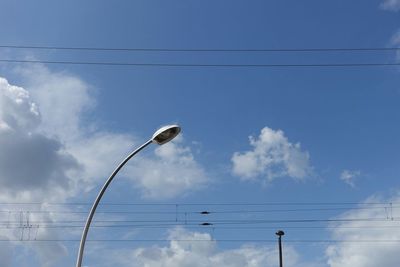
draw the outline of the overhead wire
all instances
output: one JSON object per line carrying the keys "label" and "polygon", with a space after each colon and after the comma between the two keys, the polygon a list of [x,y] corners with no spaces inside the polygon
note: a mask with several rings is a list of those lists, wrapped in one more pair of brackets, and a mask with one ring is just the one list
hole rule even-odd
{"label": "overhead wire", "polygon": [[[145,223],[149,224],[170,223],[174,224],[182,223],[195,225],[197,224],[208,223],[211,225],[244,224],[281,223],[302,223],[325,222],[347,222],[354,221],[365,222],[388,221],[395,222],[400,219],[393,216],[392,210],[400,206],[393,206],[393,203],[357,203],[358,207],[333,207],[303,208],[255,210],[251,209],[244,209],[226,210],[226,206],[239,205],[281,205],[303,204],[310,205],[310,203],[300,203],[276,202],[274,203],[249,203],[245,204],[221,203],[207,203],[202,205],[224,205],[225,210],[205,209],[195,211],[191,210],[182,211],[177,209],[178,205],[196,206],[200,204],[161,204],[164,205],[174,205],[177,210],[161,211],[157,210],[135,211],[98,211],[98,215],[106,215],[110,214],[121,215],[139,214],[158,215],[167,215],[176,216],[164,219],[154,218],[142,220],[132,220],[127,217],[123,219],[103,220],[96,220],[96,223],[109,223],[117,224],[124,223],[141,224]],[[370,218],[336,218],[330,219],[322,218],[318,218],[272,219],[266,219],[262,217],[255,217],[243,220],[234,217],[220,218],[220,215],[237,215],[250,213],[260,215],[264,213],[277,212],[286,212],[327,211],[344,210],[382,210],[386,212],[386,216]],[[72,214],[86,214],[86,211],[78,211],[70,210],[64,211],[32,210],[28,211],[14,210],[0,210],[0,213],[8,214],[8,220],[3,219],[0,223],[4,225],[19,224],[24,221],[24,218],[29,218],[33,213],[46,214],[50,213],[67,215]],[[42,224],[63,224],[84,223],[84,220],[69,220],[53,218],[52,220],[33,219],[31,218],[29,223]],[[352,203],[346,202],[330,202],[328,203],[316,202],[311,205],[322,204],[331,204],[347,206]],[[1,205],[6,205],[21,204],[23,203],[2,203]],[[195,219],[186,216],[191,215],[202,216]],[[124,205],[142,205],[134,203],[124,203]],[[20,215],[18,220],[15,220],[15,214]],[[179,215],[185,215],[185,218],[175,217]],[[72,203],[81,205],[87,203]],[[118,205],[123,203],[108,203]],[[160,204],[150,204],[156,206]],[[73,204],[71,203],[61,203],[64,204]],[[217,217],[212,216],[214,213]]]}
{"label": "overhead wire", "polygon": [[[391,204],[396,205],[400,205],[400,202],[345,202],[334,202],[336,201],[328,202],[280,202],[275,202],[206,202],[184,203],[143,203],[125,202],[127,203],[107,202],[101,203],[98,205],[109,206],[177,206],[175,205],[182,206],[283,206],[287,205],[300,206],[308,205],[313,206],[328,205],[326,206],[335,205],[359,205],[363,206],[368,205],[389,205]],[[80,206],[91,205],[94,203],[88,202],[0,202],[0,205],[39,205],[76,206]]]}
{"label": "overhead wire", "polygon": [[[208,239],[89,239],[85,242],[146,242],[208,242],[251,242],[255,243],[257,242],[266,243],[274,243],[277,241],[273,239]],[[342,243],[340,242],[347,243],[399,243],[400,239],[371,239],[363,240],[355,239],[357,240],[347,239],[301,239],[295,240],[285,239],[285,243]],[[75,239],[29,239],[25,240],[17,239],[0,239],[0,242],[78,242],[81,240]]]}
{"label": "overhead wire", "polygon": [[[377,229],[375,230],[384,229],[400,229],[400,225],[391,225],[349,226],[320,226],[316,225],[308,226],[288,226],[280,224],[279,226],[255,226],[249,225],[241,226],[233,226],[215,225],[211,224],[206,226],[201,224],[179,223],[173,223],[169,224],[154,224],[150,225],[132,224],[121,224],[103,225],[95,224],[91,225],[91,228],[123,228],[146,229],[168,229],[172,227],[182,227],[190,229],[210,229],[233,230],[254,230],[271,229],[275,229],[279,227],[287,229],[311,230],[320,229]],[[83,228],[83,225],[52,225],[40,224],[39,227],[43,229],[49,228],[50,229],[55,228],[53,229]],[[17,229],[33,227],[37,227],[38,226],[33,224],[29,225],[24,225],[15,224],[11,225],[0,225],[0,229]]]}
{"label": "overhead wire", "polygon": [[[302,223],[325,222],[379,222],[392,221],[390,222],[400,221],[400,217],[394,217],[389,219],[387,218],[350,218],[328,219],[253,219],[241,220],[235,219],[229,220],[225,219],[225,220],[218,219],[209,221],[214,225],[233,224],[246,224],[279,223]],[[96,220],[97,223],[174,223],[178,221],[171,219],[168,220]],[[30,220],[30,223],[34,224],[39,223],[45,224],[46,223],[52,224],[53,223],[84,223],[84,220],[75,220],[53,221],[49,220],[45,221]],[[14,224],[22,222],[20,221],[12,221],[0,221],[0,224]],[[194,223],[199,224],[204,222],[204,220],[185,220],[185,222],[190,223]]]}
{"label": "overhead wire", "polygon": [[0,62],[7,63],[17,63],[40,64],[48,64],[71,65],[111,66],[132,67],[168,67],[185,68],[189,67],[212,68],[319,68],[338,68],[343,67],[347,68],[358,67],[381,67],[400,66],[400,63],[394,62],[396,63],[370,62],[372,63],[326,63],[304,64],[202,64],[180,63],[145,63],[123,62],[110,62],[78,61],[64,61],[42,60],[33,60],[11,59],[0,59]]}
{"label": "overhead wire", "polygon": [[338,52],[375,51],[396,51],[400,50],[400,47],[348,47],[308,48],[161,48],[139,47],[82,47],[60,46],[45,46],[23,45],[0,45],[0,48],[19,49],[28,49],[51,50],[71,50],[94,51],[118,51],[133,52],[137,51],[146,52]]}
{"label": "overhead wire", "polygon": [[[386,63],[382,62],[362,63],[339,63],[317,64],[192,64],[158,63],[112,62],[68,61],[4,59],[0,59],[0,62],[9,63],[53,64],[74,65],[130,66],[137,67],[210,67],[233,68],[287,68],[308,67],[312,68],[321,67],[377,67],[400,66],[400,63]],[[79,50],[102,51],[136,51],[159,52],[336,52],[344,51],[348,52],[361,51],[399,51],[400,48],[332,48],[278,49],[179,49],[157,48],[112,48],[78,47],[32,46],[12,46],[0,45],[0,48],[33,49]],[[304,223],[327,222],[368,222],[399,221],[399,218],[384,219],[379,218],[355,219],[306,219],[284,220],[211,220],[210,226],[222,229],[274,229],[271,227],[245,226],[249,224],[274,223]],[[385,205],[394,203],[338,203],[285,203],[249,203],[243,204],[229,203],[157,204],[123,203],[103,203],[102,206],[152,206],[156,205],[165,206],[197,206],[201,205],[212,206],[294,206],[311,205],[316,206],[327,205]],[[209,211],[208,214],[212,213],[221,214],[283,212],[314,211],[328,211],[350,209],[380,209],[386,207],[379,207],[323,208],[266,210],[237,210]],[[166,227],[177,226],[196,227],[200,226],[200,220],[187,220],[185,224],[172,223],[168,225],[117,225],[99,225],[93,224],[92,227]],[[400,242],[400,240],[285,240],[285,242],[319,243],[340,242],[374,243],[378,242]],[[87,242],[163,242],[180,241],[184,242],[201,241],[214,241],[212,240],[188,240],[154,239],[123,240],[115,239],[94,239]],[[203,211],[170,212],[160,211],[105,211],[98,213],[111,214],[175,214],[200,213]],[[83,223],[84,221],[45,222],[39,221],[33,221],[29,223],[42,223],[41,228],[53,228],[82,227],[82,225],[49,225],[53,223]],[[82,206],[93,205],[89,203],[0,203],[0,205],[62,205],[69,206],[78,205]],[[95,223],[143,223],[172,222],[169,220],[144,220],[140,221],[122,220],[100,220]],[[218,242],[276,242],[276,240],[248,239],[222,239]],[[29,211],[33,213],[43,213],[86,214],[86,212],[80,211]],[[53,242],[66,241],[79,242],[79,240],[68,239],[52,240],[4,240],[0,241],[23,241]],[[288,229],[305,229],[327,228],[331,226],[287,226]],[[397,228],[397,226],[386,226],[383,228]],[[10,228],[10,221],[4,222],[0,223],[8,223],[7,228]],[[351,228],[343,226],[334,228]],[[241,225],[235,227],[225,225]],[[50,223],[44,226],[43,223]],[[398,207],[390,206],[394,209]]]}
{"label": "overhead wire", "polygon": [[[142,220],[112,219],[93,221],[92,228],[111,228],[115,229],[122,228],[145,229],[166,229],[174,227],[179,227],[209,230],[244,230],[255,231],[263,229],[275,229],[279,228],[304,230],[329,229],[364,229],[381,231],[381,229],[400,229],[399,217],[390,217],[340,218],[331,219],[319,218],[275,219],[254,218],[246,219],[229,218],[221,219],[214,219],[212,215],[214,213],[224,216],[228,214],[238,215],[244,213],[254,213],[282,211],[286,212],[297,211],[314,211],[352,209],[370,210],[392,208],[397,208],[392,202],[384,203],[374,202],[364,203],[342,202],[280,202],[268,203],[257,202],[253,203],[182,203],[178,204],[166,203],[157,204],[133,203],[104,203],[118,206],[127,207],[131,206],[156,207],[176,207],[183,206],[187,207],[212,206],[214,210],[209,211],[203,216],[201,209],[182,212],[178,214],[194,212],[199,216],[204,217],[195,220],[186,218],[161,220],[162,219]],[[0,230],[26,229],[35,228],[42,229],[51,228],[55,229],[82,228],[85,220],[35,220],[31,219],[26,223],[24,219],[14,220],[0,220]],[[380,243],[399,242],[395,240],[313,240],[302,240],[285,240],[285,242],[316,243],[348,242],[367,243]],[[205,240],[141,239],[130,240],[118,239],[94,239],[88,242],[170,242],[175,241],[190,242],[188,241],[199,242]],[[98,214],[134,214],[139,213],[176,215],[177,211],[161,211],[105,211]],[[12,242],[76,242],[80,240],[70,239],[41,240],[36,238],[25,240],[12,240]],[[270,242],[265,239],[217,239],[218,242]],[[90,203],[82,202],[78,203],[51,203],[58,205],[71,207],[82,206]],[[275,206],[277,205],[283,209],[266,209],[254,210],[249,207]],[[53,212],[86,214],[82,211],[58,211]],[[351,225],[341,224],[350,222],[362,222],[362,225]],[[28,203],[0,203],[0,205],[6,206],[16,204],[26,204]],[[298,206],[300,203],[300,208],[286,208],[292,205]],[[223,211],[214,209],[219,206],[224,207]],[[44,213],[52,211],[36,210]],[[37,202],[28,204],[45,204]],[[235,210],[225,210],[231,207]],[[29,211],[30,215],[36,211]],[[1,212],[10,212],[8,209]],[[249,208],[243,210],[243,206]],[[321,223],[328,223],[322,226]],[[335,225],[331,223],[340,223]],[[389,224],[381,224],[384,222]]]}
{"label": "overhead wire", "polygon": [[[178,214],[182,215],[187,214],[199,214],[203,215],[220,214],[229,214],[252,213],[271,213],[278,212],[276,213],[289,212],[328,211],[347,210],[372,210],[388,208],[396,209],[400,208],[400,206],[383,206],[378,207],[355,207],[347,208],[343,207],[325,208],[309,208],[287,209],[249,210],[209,210],[195,211],[191,210],[183,211],[100,211],[95,214],[173,214]],[[30,213],[35,214],[35,213],[40,214],[52,213],[55,214],[87,214],[87,211],[68,211],[46,210],[29,210]],[[0,213],[17,213],[21,212],[21,210],[0,210]]]}

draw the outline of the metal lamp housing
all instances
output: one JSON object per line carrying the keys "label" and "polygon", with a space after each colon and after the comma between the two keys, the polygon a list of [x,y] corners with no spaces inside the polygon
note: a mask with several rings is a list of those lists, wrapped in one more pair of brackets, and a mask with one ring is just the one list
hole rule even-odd
{"label": "metal lamp housing", "polygon": [[280,230],[276,232],[276,235],[280,237],[284,235],[285,234],[284,231]]}
{"label": "metal lamp housing", "polygon": [[162,145],[172,140],[173,139],[180,133],[181,129],[178,125],[168,125],[161,128],[154,133],[152,137],[152,142],[153,142],[159,145]]}

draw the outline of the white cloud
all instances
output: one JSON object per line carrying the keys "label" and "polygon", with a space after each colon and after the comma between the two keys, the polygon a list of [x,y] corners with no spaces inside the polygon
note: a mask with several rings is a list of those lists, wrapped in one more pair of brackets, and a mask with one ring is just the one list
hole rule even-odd
{"label": "white cloud", "polygon": [[[102,131],[91,134],[93,136],[75,139],[67,144],[69,148],[70,153],[75,156],[84,167],[80,177],[82,179],[84,186],[84,191],[90,191],[95,185],[97,187],[105,181],[108,176],[136,144],[131,135],[112,133],[109,132]],[[129,172],[127,175],[131,175]]]}
{"label": "white cloud", "polygon": [[[125,250],[115,251],[111,260],[114,261],[114,265],[134,267],[142,266],[149,267],[208,267],[212,266],[225,267],[274,267],[279,265],[278,252],[276,246],[263,246],[251,244],[247,244],[237,248],[222,250],[218,250],[218,241],[213,241],[210,235],[206,233],[188,231],[182,228],[176,228],[170,231],[168,239],[171,239],[168,246],[163,247],[159,246],[144,247],[133,250]],[[284,251],[285,266],[289,267],[294,266],[310,266],[300,261],[300,257],[293,247],[289,246],[285,246]]]}
{"label": "white cloud", "polygon": [[268,182],[276,178],[287,176],[297,180],[302,180],[312,173],[312,168],[309,162],[309,155],[307,151],[302,151],[299,143],[293,144],[286,138],[283,131],[279,130],[276,131],[270,128],[266,127],[261,130],[261,133],[258,138],[249,137],[251,146],[253,147],[253,150],[244,152],[243,153],[235,152],[232,157],[233,167],[233,173],[238,176],[244,179],[255,179],[259,177],[266,177]]}
{"label": "white cloud", "polygon": [[361,175],[361,172],[358,170],[350,171],[352,170],[343,170],[340,176],[340,179],[352,187],[355,187],[355,179]]}
{"label": "white cloud", "polygon": [[[82,167],[79,178],[75,177],[75,181],[80,181],[85,191],[101,184],[121,160],[134,148],[140,144],[132,134],[115,133],[99,129],[93,121],[89,123],[84,119],[86,112],[94,107],[95,101],[91,94],[93,90],[90,86],[76,76],[62,72],[55,73],[40,65],[32,68],[19,68],[18,73],[24,77],[28,88],[33,98],[39,105],[42,115],[41,130],[47,134],[61,139],[66,149],[79,163]],[[181,141],[173,144],[168,144],[156,149],[155,156],[137,157],[129,163],[130,168],[125,168],[122,173],[133,181],[133,186],[139,189],[143,193],[143,197],[160,199],[178,197],[186,194],[190,191],[201,188],[207,180],[205,172],[201,166],[196,162],[190,148],[184,146]]]}
{"label": "white cloud", "polygon": [[[95,103],[90,86],[78,77],[65,72],[53,72],[41,65],[33,67],[20,67],[15,71],[23,80],[24,88],[10,85],[6,79],[0,78],[0,201],[9,203],[20,202],[65,202],[68,198],[80,196],[80,193],[91,190],[95,186],[101,186],[113,169],[138,143],[132,134],[115,133],[99,129],[95,123],[86,121],[87,111],[93,108]],[[123,174],[128,177],[132,177],[132,185],[140,189],[146,197],[159,198],[171,198],[181,196],[204,185],[207,180],[204,170],[195,160],[189,148],[180,141],[169,146],[157,148],[152,156],[143,156],[134,160],[133,167],[124,169]],[[3,249],[15,249],[27,255],[36,254],[41,266],[57,266],[57,262],[67,254],[66,248],[60,243],[10,243],[14,245]],[[57,232],[53,229],[45,228],[39,230],[38,239],[58,239]],[[4,234],[11,240],[19,239],[21,229],[12,232],[8,229]],[[55,221],[58,217],[54,213],[46,217],[35,217],[39,220]],[[153,178],[152,173],[156,168],[160,168],[157,175]],[[32,207],[18,206],[18,209],[28,210]],[[64,231],[64,235],[70,235],[73,231]],[[44,204],[36,209],[46,209]],[[17,208],[10,205],[10,209]],[[58,210],[55,206],[51,210]],[[36,216],[31,214],[32,219]]]}
{"label": "white cloud", "polygon": [[385,10],[394,11],[399,11],[400,9],[400,0],[385,0],[381,3],[380,7]]}
{"label": "white cloud", "polygon": [[149,198],[159,198],[163,199],[181,195],[185,195],[191,191],[201,189],[207,184],[208,180],[206,173],[194,159],[193,155],[190,148],[181,145],[182,138],[178,138],[177,140],[168,144],[158,147],[155,151],[156,158],[142,158],[135,163],[131,169],[133,174],[131,177],[135,182],[136,186],[142,191],[144,197]]}
{"label": "white cloud", "polygon": [[36,65],[28,67],[19,67],[16,71],[19,76],[25,79],[26,88],[30,93],[33,100],[37,102],[40,107],[42,118],[41,128],[47,134],[56,136],[65,141],[70,141],[79,137],[87,131],[86,121],[83,120],[84,112],[89,110],[95,106],[95,100],[90,94],[93,90],[88,84],[78,77],[72,74],[65,72],[54,72],[42,65]]}
{"label": "white cloud", "polygon": [[5,79],[0,78],[0,122],[1,126],[0,131],[0,199],[5,200],[21,201],[42,199],[44,194],[50,195],[50,192],[64,191],[70,188],[69,173],[79,170],[79,165],[73,156],[67,152],[61,142],[56,139],[48,137],[38,131],[40,125],[41,119],[37,105],[31,101],[29,93],[22,88],[10,85]]}
{"label": "white cloud", "polygon": [[[340,218],[347,219],[360,219],[371,218],[371,221],[350,221],[334,224],[338,227],[332,229],[332,239],[363,241],[361,240],[400,240],[400,229],[398,226],[398,221],[391,221],[392,217],[397,218],[400,216],[399,209],[394,208],[390,210],[390,204],[385,207],[380,205],[381,208],[364,209],[352,210],[347,212],[340,216]],[[395,267],[400,266],[400,260],[398,253],[400,250],[400,243],[396,242],[377,242],[360,243],[354,242],[339,242],[331,245],[327,248],[326,253],[328,264],[332,267],[371,267],[380,266]],[[400,202],[400,194],[395,197],[385,201],[376,197],[371,197],[364,202],[368,203],[387,203],[391,202],[396,203]],[[372,221],[375,219],[386,219],[386,222],[382,222]]]}
{"label": "white cloud", "polygon": [[[3,244],[7,246],[0,246],[0,255],[3,253],[7,253],[12,258],[8,261],[10,265],[8,266],[15,266],[16,263],[19,266],[34,266],[37,264],[44,267],[57,266],[60,260],[67,255],[67,248],[60,242],[53,242],[49,243],[45,242],[25,242],[28,241],[32,241],[36,239],[41,240],[56,240],[59,238],[59,234],[57,230],[53,228],[39,228],[41,221],[53,222],[55,218],[54,214],[46,213],[27,212],[31,206],[18,205],[19,211],[11,211],[13,208],[12,204],[7,206],[10,210],[7,217],[3,218],[3,222],[7,222],[0,230],[0,239],[5,240],[11,240],[7,242],[2,241],[0,245]],[[32,259],[28,260],[32,255],[37,255]],[[4,262],[7,262],[7,257],[4,257]],[[3,256],[1,260],[3,265]]]}

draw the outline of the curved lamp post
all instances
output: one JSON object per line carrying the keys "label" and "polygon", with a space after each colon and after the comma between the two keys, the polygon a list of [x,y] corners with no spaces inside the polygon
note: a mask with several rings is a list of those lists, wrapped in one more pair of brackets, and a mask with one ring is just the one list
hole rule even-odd
{"label": "curved lamp post", "polygon": [[80,243],[76,267],[81,267],[83,255],[84,248],[89,228],[94,215],[96,209],[104,193],[111,182],[115,176],[124,165],[135,155],[151,143],[155,143],[159,145],[162,145],[170,141],[177,136],[180,132],[181,128],[177,125],[168,125],[161,128],[154,133],[151,139],[146,142],[139,147],[126,157],[117,167],[112,173],[103,186],[96,198],[93,204],[87,219],[82,235]]}

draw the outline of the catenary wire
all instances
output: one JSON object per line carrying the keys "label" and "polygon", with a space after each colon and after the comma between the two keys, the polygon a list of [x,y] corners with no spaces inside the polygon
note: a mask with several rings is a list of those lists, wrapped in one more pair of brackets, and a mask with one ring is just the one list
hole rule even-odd
{"label": "catenary wire", "polygon": [[[335,202],[223,202],[217,203],[219,202],[178,203],[126,203],[104,202],[99,205],[108,206],[286,206],[284,205],[292,206],[302,206],[307,205],[311,206],[316,205],[316,206],[325,205],[329,206],[332,205],[385,205],[397,204],[400,205],[400,202]],[[72,206],[76,205],[79,206],[85,206],[94,204],[90,202],[1,202],[0,205],[41,205]]]}
{"label": "catenary wire", "polygon": [[[168,229],[172,227],[182,227],[190,229],[205,229],[228,230],[254,230],[271,229],[275,229],[279,227],[286,229],[312,230],[319,229],[373,229],[377,230],[384,229],[399,229],[400,225],[381,225],[359,226],[317,226],[319,225],[311,226],[281,226],[283,225],[275,226],[232,226],[210,225],[206,226],[199,224],[176,223],[174,224],[159,224],[145,225],[135,224],[101,225],[95,224],[91,225],[91,228],[123,228],[146,229]],[[46,224],[36,225],[31,224],[29,225],[18,225],[1,225],[0,229],[17,229],[38,228],[45,229],[47,228],[52,229],[52,228],[56,229],[83,228],[83,225],[44,225]]]}
{"label": "catenary wire", "polygon": [[[212,220],[209,222],[215,225],[234,224],[252,224],[275,223],[302,223],[325,222],[384,222],[389,221],[393,222],[400,221],[400,217],[394,217],[389,219],[387,218],[353,218],[331,219],[268,219],[270,220],[264,219],[230,220],[224,219],[226,220],[217,219],[219,220]],[[177,220],[169,219],[171,220],[96,220],[97,223],[173,223]],[[29,222],[33,224],[40,223],[50,223],[48,224],[57,223],[82,223],[86,222],[82,220],[48,221],[38,221],[32,220]],[[0,221],[0,224],[20,224],[22,221]],[[185,222],[189,223],[193,223],[200,224],[205,222],[202,220],[185,220]]]}
{"label": "catenary wire", "polygon": [[[258,210],[209,210],[195,211],[191,210],[185,211],[100,211],[95,214],[178,214],[182,215],[189,214],[201,214],[205,215],[216,214],[229,214],[252,213],[268,213],[279,212],[277,213],[286,212],[294,212],[317,211],[324,211],[347,210],[378,210],[387,208],[396,209],[400,208],[400,206],[382,206],[378,207],[356,207],[346,208],[342,207],[328,208],[312,208],[290,209],[280,209]],[[46,210],[31,210],[27,211],[15,210],[0,210],[0,213],[13,213],[28,212],[32,214],[45,214],[49,213],[58,214],[87,214],[87,211],[68,211]]]}
{"label": "catenary wire", "polygon": [[[174,242],[172,241],[179,242],[253,242],[270,243],[274,243],[277,241],[273,239],[216,239],[218,240],[210,239],[90,239],[86,242]],[[366,240],[334,239],[323,239],[325,240],[312,239],[308,240],[304,239],[295,240],[285,239],[285,243],[342,243],[340,242],[347,243],[399,243],[400,239],[370,239]],[[81,240],[75,239],[31,239],[27,240],[15,239],[0,239],[0,242],[64,242],[78,242]]]}
{"label": "catenary wire", "polygon": [[241,49],[235,48],[230,49],[228,48],[156,48],[136,47],[138,48],[128,47],[79,47],[57,46],[45,46],[23,45],[0,45],[0,48],[21,49],[28,49],[51,50],[72,50],[95,51],[122,51],[129,52],[127,51],[158,52],[346,52],[369,51],[396,51],[400,50],[400,47],[347,47],[316,48],[263,48],[259,49],[255,48],[245,48]]}
{"label": "catenary wire", "polygon": [[380,62],[372,63],[334,63],[306,64],[206,64],[172,63],[144,63],[122,62],[100,62],[78,61],[61,61],[39,60],[31,60],[9,59],[0,59],[0,62],[7,63],[17,63],[40,64],[48,64],[71,65],[105,66],[124,67],[165,67],[186,68],[190,67],[209,68],[209,67],[216,68],[318,68],[338,68],[342,67],[346,68],[357,67],[379,67],[400,66],[400,63],[378,63]]}
{"label": "catenary wire", "polygon": [[[243,214],[254,213],[258,214],[267,213],[299,212],[327,211],[350,210],[379,210],[396,209],[400,208],[400,206],[382,206],[378,207],[356,207],[346,208],[342,207],[330,208],[313,208],[291,209],[280,209],[258,210],[209,210],[195,211],[191,210],[181,211],[100,211],[96,214],[118,214],[122,215],[139,214],[144,214],[153,215],[162,214],[187,215],[198,214],[202,215],[223,214]],[[87,214],[87,211],[68,211],[46,210],[30,210],[26,211],[18,210],[0,210],[0,213],[11,213],[15,214],[19,213],[42,214]]]}

